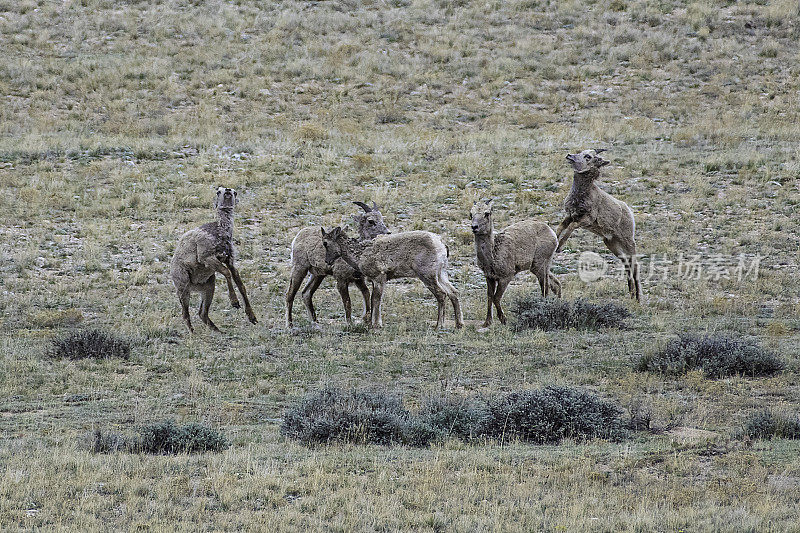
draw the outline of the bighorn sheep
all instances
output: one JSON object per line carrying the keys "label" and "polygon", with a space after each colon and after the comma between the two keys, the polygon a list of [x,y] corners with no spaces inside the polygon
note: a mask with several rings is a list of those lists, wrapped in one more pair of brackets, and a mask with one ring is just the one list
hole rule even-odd
{"label": "bighorn sheep", "polygon": [[246,315],[252,324],[257,322],[240,276],[234,265],[233,230],[233,217],[234,207],[238,202],[238,193],[233,189],[220,186],[217,190],[214,205],[217,211],[217,221],[205,224],[185,233],[178,242],[171,264],[171,276],[182,310],[183,318],[190,332],[194,332],[188,310],[190,292],[201,292],[200,319],[213,331],[220,331],[208,316],[215,289],[215,273],[220,273],[226,278],[231,305],[235,308],[241,307],[232,284],[235,283],[244,301]]}
{"label": "bighorn sheep", "polygon": [[561,285],[557,278],[549,271],[558,242],[554,232],[547,224],[530,220],[514,223],[499,232],[495,232],[492,218],[493,200],[485,200],[474,204],[470,212],[471,225],[475,240],[476,252],[478,264],[485,274],[487,285],[487,315],[483,327],[489,327],[492,322],[492,305],[494,304],[498,318],[503,325],[507,322],[501,307],[500,301],[508,285],[518,272],[529,270],[538,278],[543,297],[547,297],[551,290],[557,296],[561,297]]}
{"label": "bighorn sheep", "polygon": [[584,228],[602,237],[604,243],[611,252],[621,259],[625,268],[630,296],[641,302],[642,292],[639,277],[639,267],[636,259],[635,232],[635,223],[632,210],[626,203],[613,197],[601,189],[595,182],[600,173],[600,168],[610,162],[597,155],[606,150],[585,150],[577,154],[569,154],[565,157],[570,163],[574,171],[572,188],[564,203],[567,215],[557,229],[558,243],[557,252],[561,250],[571,233],[577,228]]}
{"label": "bighorn sheep", "polygon": [[[343,260],[337,261],[330,267],[325,260],[325,251],[319,229],[310,227],[301,230],[293,240],[291,248],[291,259],[292,267],[289,286],[285,295],[287,329],[292,327],[292,309],[295,296],[307,274],[311,272],[311,277],[302,292],[303,299],[309,318],[314,323],[318,322],[312,300],[313,295],[327,275],[333,275],[337,282],[337,288],[343,302],[347,324],[351,323],[351,302],[348,290],[350,283],[355,283],[363,296],[365,310],[363,320],[367,323],[371,311],[369,290],[361,275]],[[365,211],[352,217],[358,226],[359,235],[362,240],[372,239],[378,235],[390,233],[386,227],[380,210],[374,202],[372,208],[362,202],[353,202]]]}
{"label": "bighorn sheep", "polygon": [[369,241],[360,241],[348,237],[339,226],[327,233],[322,228],[322,237],[326,252],[326,262],[330,265],[340,257],[372,283],[371,326],[382,327],[381,303],[386,281],[397,278],[412,277],[419,278],[434,295],[438,304],[437,328],[441,327],[444,321],[446,298],[450,299],[454,309],[456,329],[463,327],[463,320],[458,293],[449,281],[446,270],[448,262],[448,250],[438,235],[425,231],[412,231],[378,236]]}

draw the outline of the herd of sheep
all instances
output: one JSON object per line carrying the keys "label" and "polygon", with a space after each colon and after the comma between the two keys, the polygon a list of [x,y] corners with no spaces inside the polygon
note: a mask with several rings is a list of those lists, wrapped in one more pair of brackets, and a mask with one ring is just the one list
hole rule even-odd
{"label": "herd of sheep", "polygon": [[[389,232],[378,206],[355,202],[364,211],[354,216],[359,235],[351,239],[340,226],[327,232],[322,228],[306,228],[300,231],[292,242],[290,280],[285,299],[287,327],[292,328],[292,302],[308,274],[311,278],[301,292],[311,322],[318,320],[311,298],[324,278],[333,275],[342,298],[347,322],[351,323],[351,304],[348,289],[353,282],[364,296],[364,321],[374,327],[382,327],[381,302],[387,280],[401,278],[418,278],[432,292],[438,303],[437,329],[443,325],[447,300],[453,305],[456,328],[464,326],[458,292],[447,277],[449,249],[438,235],[427,231]],[[573,185],[563,205],[567,214],[555,232],[545,223],[528,220],[515,223],[500,231],[494,229],[491,200],[476,201],[470,212],[471,225],[475,240],[477,261],[487,280],[487,313],[484,327],[491,325],[493,304],[501,324],[506,322],[500,303],[505,289],[517,273],[528,269],[537,277],[543,296],[561,296],[561,284],[550,270],[552,260],[575,229],[584,228],[602,237],[605,244],[624,264],[630,296],[640,301],[642,295],[634,240],[635,222],[630,206],[600,189],[596,183],[602,167],[608,164],[597,149],[566,155],[573,170]],[[188,330],[193,332],[189,311],[190,292],[201,293],[199,317],[212,330],[219,331],[208,315],[215,289],[215,274],[220,272],[226,279],[230,303],[235,308],[241,307],[233,285],[239,290],[250,322],[257,323],[244,286],[234,262],[233,237],[233,210],[238,201],[235,189],[218,186],[214,203],[218,220],[186,232],[178,243],[171,264],[171,276]]]}

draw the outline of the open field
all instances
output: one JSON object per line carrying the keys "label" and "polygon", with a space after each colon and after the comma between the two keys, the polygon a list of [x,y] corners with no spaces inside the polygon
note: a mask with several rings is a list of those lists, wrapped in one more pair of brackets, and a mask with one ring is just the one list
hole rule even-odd
{"label": "open field", "polygon": [[[800,407],[800,14],[796,0],[744,2],[594,2],[397,0],[302,2],[252,1],[0,1],[0,530],[89,530],[572,531],[797,531],[800,523],[800,440],[749,441],[737,435],[747,414],[766,407],[795,414]],[[295,398],[326,383],[384,388],[401,394],[414,406],[433,393],[487,394],[551,384],[583,386],[629,410],[646,409],[661,434],[637,433],[622,443],[469,446],[455,441],[425,449],[367,446],[303,447],[279,435],[281,412]],[[476,264],[467,214],[474,199],[494,197],[497,227],[528,217],[558,225],[572,175],[563,156],[591,146],[609,148],[602,184],[635,211],[645,305],[630,304],[622,277],[584,284],[576,274],[579,253],[594,250],[618,267],[596,236],[578,229],[554,263],[566,297],[625,303],[633,313],[632,330],[518,332],[496,323],[487,334],[475,331],[485,312],[485,281]],[[282,326],[291,239],[303,226],[348,224],[355,200],[378,202],[391,230],[425,229],[442,234],[450,249],[450,278],[461,293],[467,328],[434,331],[436,303],[420,282],[391,282],[384,298],[384,329],[344,331],[342,306],[332,281],[326,280],[314,299],[324,328],[291,333]],[[218,183],[237,188],[241,202],[236,211],[237,261],[260,323],[254,326],[228,304],[220,281],[211,315],[224,333],[214,335],[198,323],[194,337],[186,334],[167,273],[174,245],[183,232],[213,218],[210,204]],[[633,371],[632,360],[684,332],[735,332],[783,356],[788,370],[776,377],[705,379],[699,371],[672,378]],[[165,417],[211,424],[233,440],[226,452],[187,456],[89,453],[84,438],[94,427],[128,429]],[[46,357],[53,338],[81,326],[106,328],[135,341],[130,360],[64,361]],[[678,262],[696,256],[761,262],[758,276],[690,279],[677,273]],[[539,289],[534,276],[525,273],[513,282],[503,302]],[[670,269],[666,280],[647,274],[654,258]],[[300,298],[294,303],[297,325],[307,325]],[[361,314],[361,298],[352,290],[354,317]]]}

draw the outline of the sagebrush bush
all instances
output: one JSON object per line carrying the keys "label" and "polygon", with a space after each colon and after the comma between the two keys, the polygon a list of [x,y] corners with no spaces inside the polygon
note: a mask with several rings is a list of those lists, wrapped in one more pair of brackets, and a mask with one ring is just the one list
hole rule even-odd
{"label": "sagebrush bush", "polygon": [[367,444],[406,444],[420,446],[426,445],[437,436],[435,430],[420,420],[415,420],[403,406],[402,401],[399,397],[379,392],[355,391],[344,391],[337,388],[327,387],[304,397],[285,412],[281,428],[281,433],[305,444],[322,444],[336,442]]}
{"label": "sagebrush bush", "polygon": [[512,310],[516,317],[514,324],[515,330],[534,329],[549,330],[574,328],[579,329],[596,329],[609,327],[622,328],[627,327],[626,319],[630,317],[630,313],[626,307],[612,302],[596,304],[580,298],[573,301],[551,298],[544,298],[532,293],[515,300]]}
{"label": "sagebrush bush", "polygon": [[745,421],[743,431],[745,435],[755,439],[770,439],[775,438],[800,439],[800,418],[796,415],[792,415],[775,414],[769,410],[764,410],[751,414]]}
{"label": "sagebrush bush", "polygon": [[115,432],[95,430],[91,447],[92,451],[99,453],[110,453],[120,451],[135,453],[164,454],[197,453],[209,451],[222,451],[229,447],[229,441],[218,431],[198,423],[188,423],[180,426],[171,420],[164,420],[145,425],[141,428],[136,436],[130,436]]}
{"label": "sagebrush bush", "polygon": [[128,359],[130,355],[131,346],[129,341],[103,331],[95,329],[75,331],[61,338],[54,340],[50,355],[55,358],[78,359],[92,358],[97,359],[119,358]]}
{"label": "sagebrush bush", "polygon": [[450,437],[468,441],[481,438],[486,436],[487,419],[489,414],[486,401],[481,398],[475,398],[452,396],[432,396],[426,400],[419,412],[419,417],[429,425],[437,430],[442,437]]}
{"label": "sagebrush bush", "polygon": [[732,375],[759,376],[771,375],[784,370],[785,364],[773,353],[764,349],[754,342],[719,334],[702,336],[691,334],[685,334],[678,339],[671,341],[663,350],[645,355],[637,361],[636,368],[640,371],[648,371],[674,375],[680,374],[700,368],[708,378],[719,378]]}
{"label": "sagebrush bush", "polygon": [[564,387],[548,387],[544,389],[501,394],[491,398],[446,396],[429,398],[417,413],[411,413],[403,407],[398,397],[376,392],[343,391],[335,388],[326,388],[308,395],[286,411],[281,428],[283,434],[307,444],[342,442],[362,444],[400,444],[423,446],[449,438],[457,438],[467,442],[482,440],[508,441],[515,440],[542,444],[557,443],[565,438],[580,440],[599,438],[618,440],[625,436],[627,423],[621,418],[622,410],[586,391]]}
{"label": "sagebrush bush", "polygon": [[612,440],[619,440],[625,436],[627,423],[623,422],[621,409],[589,392],[574,388],[550,386],[540,390],[529,390],[496,396],[489,401],[485,434],[497,440],[519,440],[541,444],[557,443],[566,438],[581,440],[600,438]]}

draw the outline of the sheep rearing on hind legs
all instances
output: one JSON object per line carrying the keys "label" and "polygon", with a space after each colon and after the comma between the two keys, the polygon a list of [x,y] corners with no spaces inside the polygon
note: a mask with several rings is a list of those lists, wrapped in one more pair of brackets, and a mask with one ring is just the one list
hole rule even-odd
{"label": "sheep rearing on hind legs", "polygon": [[641,302],[642,292],[639,277],[639,266],[636,258],[635,233],[635,223],[632,210],[626,203],[613,197],[601,189],[594,181],[599,177],[600,168],[610,163],[597,154],[606,150],[585,150],[577,154],[569,154],[565,157],[570,163],[574,171],[572,188],[564,203],[567,215],[557,229],[558,243],[557,251],[561,251],[566,241],[575,229],[584,228],[602,237],[607,248],[621,260],[625,268],[630,297]]}
{"label": "sheep rearing on hind legs", "polygon": [[215,289],[215,273],[221,273],[226,279],[231,306],[238,309],[240,305],[234,289],[234,282],[244,301],[246,315],[252,324],[257,322],[240,276],[234,265],[233,232],[234,206],[238,203],[237,192],[233,189],[219,186],[216,191],[214,206],[217,211],[217,221],[205,224],[185,233],[178,242],[171,264],[171,276],[182,310],[183,318],[190,332],[194,332],[189,314],[189,299],[191,292],[201,292],[201,302],[198,314],[202,321],[213,331],[220,331],[208,315]]}
{"label": "sheep rearing on hind legs", "polygon": [[387,281],[399,278],[418,278],[435,296],[438,306],[437,328],[441,327],[444,322],[446,299],[450,299],[454,309],[456,329],[463,327],[463,320],[458,293],[449,281],[446,270],[448,253],[447,248],[438,236],[426,231],[412,231],[386,235],[380,235],[369,241],[361,241],[348,237],[339,226],[327,233],[322,229],[322,237],[326,252],[326,262],[330,265],[340,257],[372,283],[371,310],[371,327],[382,327],[381,308],[382,297]]}
{"label": "sheep rearing on hind legs", "polygon": [[514,223],[501,231],[495,232],[492,218],[493,200],[484,200],[474,204],[470,212],[472,230],[475,238],[476,252],[478,264],[484,273],[487,281],[487,317],[482,327],[489,327],[492,322],[492,305],[496,307],[497,316],[501,323],[505,325],[506,321],[500,302],[507,287],[517,273],[529,269],[538,279],[543,296],[547,297],[551,290],[556,296],[561,297],[561,285],[550,269],[557,245],[556,235],[547,224],[530,220]]}

